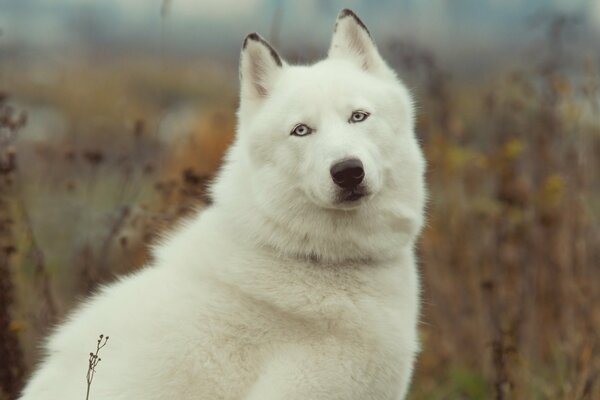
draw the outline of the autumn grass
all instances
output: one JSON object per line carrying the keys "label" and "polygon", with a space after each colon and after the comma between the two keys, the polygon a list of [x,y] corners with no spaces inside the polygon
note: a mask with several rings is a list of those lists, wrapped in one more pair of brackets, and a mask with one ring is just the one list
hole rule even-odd
{"label": "autumn grass", "polygon": [[[428,180],[430,191],[428,223],[418,247],[423,280],[422,353],[418,361],[411,399],[600,399],[600,253],[600,185],[596,171],[600,171],[599,66],[585,62],[569,70],[532,67],[500,72],[482,82],[455,81],[426,54],[395,46],[390,57],[416,91],[418,102],[418,129],[429,165]],[[149,259],[146,245],[184,216],[209,201],[205,189],[233,135],[236,88],[229,78],[236,73],[192,62],[157,62],[124,59],[106,65],[77,63],[52,72],[42,83],[18,78],[6,89],[33,117],[16,146],[20,166],[12,202],[13,234],[18,250],[11,260],[11,277],[16,289],[10,329],[18,335],[28,368],[38,356],[36,344],[52,323],[66,314],[78,298],[117,275],[143,266]],[[62,122],[51,126],[44,140],[27,140],[26,135],[36,126],[35,117],[40,108],[58,111]],[[183,104],[194,112],[184,123],[169,125],[168,120]],[[19,70],[9,70],[11,76],[19,76]]]}

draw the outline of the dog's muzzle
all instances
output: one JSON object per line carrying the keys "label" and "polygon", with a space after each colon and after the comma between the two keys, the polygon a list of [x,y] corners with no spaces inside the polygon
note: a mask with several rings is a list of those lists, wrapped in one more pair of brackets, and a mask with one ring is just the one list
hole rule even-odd
{"label": "dog's muzzle", "polygon": [[367,195],[367,191],[362,183],[364,179],[365,174],[362,162],[356,158],[351,158],[334,163],[330,169],[330,173],[333,181],[340,189],[338,196],[338,200],[341,202],[353,202],[358,200]]}

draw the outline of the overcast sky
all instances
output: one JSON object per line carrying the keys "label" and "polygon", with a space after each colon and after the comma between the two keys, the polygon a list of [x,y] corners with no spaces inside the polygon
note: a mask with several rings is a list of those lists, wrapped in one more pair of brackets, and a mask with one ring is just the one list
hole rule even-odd
{"label": "overcast sky", "polygon": [[166,44],[171,50],[209,56],[232,54],[233,50],[238,48],[245,34],[255,30],[267,37],[271,37],[274,16],[279,12],[280,33],[277,39],[284,53],[298,43],[325,50],[337,12],[344,7],[353,8],[363,19],[377,39],[382,40],[393,37],[414,41],[449,59],[462,57],[463,53],[482,54],[523,45],[524,39],[533,40],[539,34],[530,22],[533,16],[556,11],[579,16],[586,43],[600,43],[600,0],[380,0],[376,1],[356,0],[341,1],[337,0],[171,0],[167,17],[161,20],[162,0],[0,0],[0,47],[6,44],[44,49],[65,46],[84,46],[99,45],[150,50]]}

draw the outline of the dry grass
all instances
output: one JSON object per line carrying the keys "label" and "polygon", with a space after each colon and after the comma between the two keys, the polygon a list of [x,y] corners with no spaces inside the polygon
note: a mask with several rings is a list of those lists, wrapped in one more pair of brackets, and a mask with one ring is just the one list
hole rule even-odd
{"label": "dry grass", "polygon": [[[600,291],[598,210],[600,193],[597,179],[600,131],[595,115],[598,111],[597,97],[586,95],[590,89],[598,87],[598,75],[591,74],[580,84],[573,83],[557,72],[542,74],[530,73],[512,74],[464,96],[475,97],[476,111],[462,108],[474,106],[460,100],[460,90],[452,89],[448,103],[450,120],[443,124],[434,119],[421,119],[421,129],[430,133],[426,147],[430,168],[431,201],[429,223],[420,246],[425,286],[424,353],[420,363],[421,390],[437,386],[438,373],[449,373],[456,368],[482,378],[479,398],[515,399],[592,399],[600,397],[600,387],[597,383],[600,371]],[[471,399],[469,384],[474,381],[468,378],[464,396]]]}
{"label": "dry grass", "polygon": [[14,196],[15,190],[14,174],[17,167],[16,160],[16,153],[13,146],[20,129],[26,124],[26,116],[23,112],[19,113],[6,103],[6,96],[0,92],[0,357],[2,364],[0,371],[0,396],[15,397],[23,381],[25,369],[23,354],[11,315],[14,306],[15,286],[13,282],[14,254],[17,250],[14,228],[13,209]]}
{"label": "dry grass", "polygon": [[[428,180],[430,189],[429,222],[419,246],[424,286],[423,353],[419,360],[412,399],[600,399],[600,231],[600,185],[596,171],[600,171],[599,66],[587,63],[565,70],[558,66],[541,65],[498,74],[494,79],[476,85],[452,80],[428,53],[396,42],[389,53],[416,88],[420,106],[418,127],[430,166]],[[32,117],[15,148],[19,168],[11,173],[15,184],[9,191],[0,186],[0,200],[11,204],[2,208],[3,220],[11,219],[10,229],[2,229],[2,239],[14,244],[9,258],[1,258],[0,280],[14,295],[0,296],[0,334],[18,338],[0,342],[22,360],[10,365],[31,367],[38,354],[35,345],[51,324],[71,309],[78,295],[89,293],[100,283],[143,265],[149,259],[145,244],[199,204],[207,202],[204,186],[217,167],[234,131],[235,88],[214,67],[203,75],[194,64],[174,64],[169,66],[121,60],[104,68],[79,64],[40,85],[21,78],[8,88]],[[186,124],[168,126],[169,110],[178,110],[178,103],[191,105],[193,117]],[[35,114],[49,107],[60,112],[62,122],[54,124],[35,123]],[[2,376],[0,384],[10,399],[23,376],[19,371],[10,383]],[[41,126],[51,126],[44,139],[28,140],[25,136]],[[165,141],[165,131],[180,138]],[[3,362],[1,374],[13,369]]]}

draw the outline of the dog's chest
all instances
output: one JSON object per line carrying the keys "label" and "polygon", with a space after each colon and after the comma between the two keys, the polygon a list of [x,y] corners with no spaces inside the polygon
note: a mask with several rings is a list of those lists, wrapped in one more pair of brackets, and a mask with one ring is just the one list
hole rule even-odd
{"label": "dog's chest", "polygon": [[291,346],[305,345],[312,348],[319,348],[325,355],[329,351],[346,354],[352,359],[353,355],[372,366],[379,364],[392,364],[401,357],[412,344],[414,326],[411,315],[403,315],[403,308],[392,299],[386,298],[384,302],[379,298],[367,296],[350,299],[345,296],[333,296],[307,302],[305,306],[294,309],[282,309],[269,303],[245,304],[244,317],[228,322],[227,331],[237,332],[236,340],[230,342],[232,353],[247,356],[234,358],[242,364],[250,359],[254,362],[268,362],[269,358]]}
{"label": "dog's chest", "polygon": [[[198,346],[200,353],[193,356],[195,360],[203,360],[195,370],[196,376],[203,376],[211,391],[217,388],[216,397],[237,398],[260,377],[261,371],[288,351],[300,347],[323,357],[330,366],[331,371],[322,373],[343,378],[348,375],[340,366],[351,364],[356,374],[351,379],[370,381],[373,375],[386,376],[388,382],[395,381],[404,357],[414,352],[417,301],[416,288],[407,288],[403,290],[357,290],[350,280],[342,286],[339,279],[335,286],[318,277],[290,273],[285,276],[271,275],[268,282],[255,277],[246,287],[235,284],[210,284],[211,302],[202,308],[213,310],[198,316],[198,325],[201,329]],[[235,376],[235,383],[222,377]],[[253,291],[245,291],[249,286]]]}

